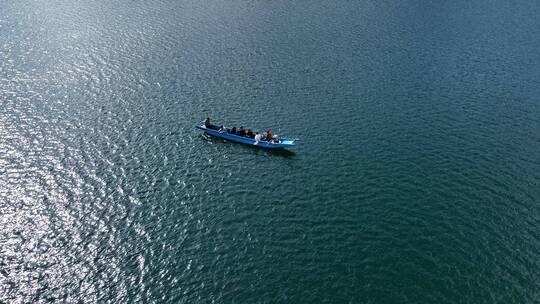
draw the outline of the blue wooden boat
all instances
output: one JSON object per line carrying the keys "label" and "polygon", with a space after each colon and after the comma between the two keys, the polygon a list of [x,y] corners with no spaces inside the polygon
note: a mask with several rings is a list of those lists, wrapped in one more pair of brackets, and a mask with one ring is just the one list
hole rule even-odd
{"label": "blue wooden boat", "polygon": [[255,139],[234,134],[226,132],[222,133],[215,129],[210,128],[206,128],[204,124],[195,126],[199,129],[205,131],[205,134],[235,142],[242,143],[250,145],[257,147],[268,149],[282,149],[292,147],[295,145],[295,141],[299,140],[298,138],[284,137],[278,137],[279,141],[277,142],[260,141],[256,143]]}

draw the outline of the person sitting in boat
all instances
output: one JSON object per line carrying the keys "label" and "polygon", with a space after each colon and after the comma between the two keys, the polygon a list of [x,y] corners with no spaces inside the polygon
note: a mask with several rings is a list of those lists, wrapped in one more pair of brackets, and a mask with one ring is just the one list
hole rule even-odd
{"label": "person sitting in boat", "polygon": [[271,133],[269,128],[267,128],[264,133],[263,136],[266,141],[271,141],[272,139],[272,135],[273,137],[272,133]]}
{"label": "person sitting in boat", "polygon": [[271,142],[276,143],[280,143],[280,141],[278,135],[273,135],[272,138]]}
{"label": "person sitting in boat", "polygon": [[260,135],[259,132],[256,132],[256,134],[254,138],[255,139],[255,143],[254,144],[256,145],[261,141],[262,137],[261,133]]}
{"label": "person sitting in boat", "polygon": [[237,133],[237,135],[242,136],[246,136],[246,132],[244,128],[242,127],[244,126],[241,126]]}
{"label": "person sitting in boat", "polygon": [[249,129],[246,134],[247,137],[250,138],[254,138],[254,134],[251,129]]}
{"label": "person sitting in boat", "polygon": [[204,124],[207,129],[212,129],[212,125],[210,121],[210,118],[208,117],[204,120]]}
{"label": "person sitting in boat", "polygon": [[236,135],[237,131],[236,127],[234,126],[230,131],[230,133]]}
{"label": "person sitting in boat", "polygon": [[227,131],[224,127],[223,125],[221,126],[220,127],[218,131],[220,133],[225,133]]}

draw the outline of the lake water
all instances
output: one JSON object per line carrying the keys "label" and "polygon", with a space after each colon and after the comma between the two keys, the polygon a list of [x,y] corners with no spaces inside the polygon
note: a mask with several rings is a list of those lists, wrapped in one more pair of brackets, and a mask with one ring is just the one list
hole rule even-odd
{"label": "lake water", "polygon": [[[540,5],[539,1],[390,1],[302,1],[42,0],[0,1],[0,302],[211,303],[534,303],[540,300]],[[217,123],[261,129],[270,126],[275,133],[302,138],[293,151],[276,153],[204,137],[193,127],[208,115]]]}

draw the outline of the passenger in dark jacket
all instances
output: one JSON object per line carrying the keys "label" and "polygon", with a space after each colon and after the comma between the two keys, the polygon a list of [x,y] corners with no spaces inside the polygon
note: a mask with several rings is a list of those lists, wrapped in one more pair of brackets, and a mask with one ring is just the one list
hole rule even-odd
{"label": "passenger in dark jacket", "polygon": [[210,118],[208,117],[204,120],[204,124],[207,129],[212,129],[212,125],[210,121]]}
{"label": "passenger in dark jacket", "polygon": [[237,133],[237,135],[242,136],[246,136],[246,132],[244,128],[243,127],[242,125]]}

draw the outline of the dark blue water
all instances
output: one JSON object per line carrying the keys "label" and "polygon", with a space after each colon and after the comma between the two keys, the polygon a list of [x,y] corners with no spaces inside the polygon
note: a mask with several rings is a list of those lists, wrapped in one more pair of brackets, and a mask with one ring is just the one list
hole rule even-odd
{"label": "dark blue water", "polygon": [[[540,4],[533,1],[300,1],[128,1],[0,0],[0,303],[52,302],[167,303],[533,303],[540,300],[540,21]],[[224,124],[260,129],[271,126],[275,133],[303,138],[292,152],[269,152],[201,136],[193,127],[207,116]]]}

